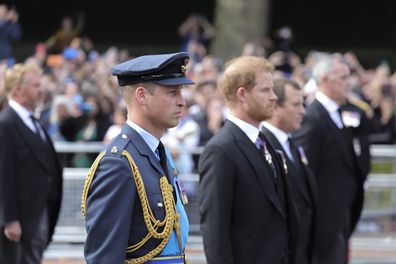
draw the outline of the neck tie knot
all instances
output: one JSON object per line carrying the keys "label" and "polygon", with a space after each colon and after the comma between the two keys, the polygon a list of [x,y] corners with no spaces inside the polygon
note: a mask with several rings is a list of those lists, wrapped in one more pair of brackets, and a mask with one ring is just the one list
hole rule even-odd
{"label": "neck tie knot", "polygon": [[257,147],[259,148],[264,146],[265,143],[264,142],[259,136],[256,140],[256,142],[255,142]]}
{"label": "neck tie knot", "polygon": [[32,114],[29,115],[29,116],[32,121],[36,131],[34,132],[43,140],[45,140],[45,137],[43,129],[38,119]]}
{"label": "neck tie knot", "polygon": [[259,132],[259,134],[256,140],[256,144],[259,148],[262,147],[266,147],[266,141],[265,137],[262,132]]}

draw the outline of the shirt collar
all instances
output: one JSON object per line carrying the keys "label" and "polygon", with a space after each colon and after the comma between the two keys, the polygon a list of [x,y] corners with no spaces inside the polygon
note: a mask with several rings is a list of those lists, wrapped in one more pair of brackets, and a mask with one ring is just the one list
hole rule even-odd
{"label": "shirt collar", "polygon": [[339,105],[322,92],[321,91],[317,91],[315,95],[315,97],[325,108],[329,113],[334,113],[338,111]]}
{"label": "shirt collar", "polygon": [[249,138],[253,143],[255,143],[258,137],[259,133],[259,129],[256,127],[240,119],[233,115],[234,114],[229,113],[227,119],[232,122],[240,128]]}
{"label": "shirt collar", "polygon": [[33,115],[33,112],[29,110],[17,102],[11,99],[8,102],[8,103],[16,112],[21,118],[21,119],[25,120],[30,118],[30,115]]}
{"label": "shirt collar", "polygon": [[261,125],[268,129],[271,133],[273,133],[280,143],[285,143],[288,141],[289,135],[282,130],[265,121],[261,122]]}
{"label": "shirt collar", "polygon": [[159,140],[151,134],[139,126],[135,123],[128,119],[126,122],[128,125],[138,132],[138,133],[143,139],[152,151],[153,151],[154,154],[159,144]]}

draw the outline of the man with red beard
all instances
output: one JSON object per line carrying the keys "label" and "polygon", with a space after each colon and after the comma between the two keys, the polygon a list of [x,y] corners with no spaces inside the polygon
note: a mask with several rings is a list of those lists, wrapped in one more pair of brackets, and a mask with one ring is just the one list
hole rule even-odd
{"label": "man with red beard", "polygon": [[209,264],[216,263],[239,264],[270,263],[274,264],[289,263],[293,262],[295,251],[295,235],[297,223],[297,213],[290,193],[288,180],[285,176],[285,164],[280,154],[274,150],[265,137],[259,130],[260,122],[273,116],[277,96],[273,93],[272,66],[266,59],[259,57],[245,56],[234,59],[227,63],[218,85],[229,109],[229,116],[221,130],[208,142],[203,153],[200,158],[198,169],[200,174],[200,203],[201,225],[205,254]]}

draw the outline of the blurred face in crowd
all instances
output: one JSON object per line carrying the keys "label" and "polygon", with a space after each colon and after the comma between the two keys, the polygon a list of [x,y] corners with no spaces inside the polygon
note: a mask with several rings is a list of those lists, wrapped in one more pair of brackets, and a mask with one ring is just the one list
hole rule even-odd
{"label": "blurred face in crowd", "polygon": [[87,111],[89,115],[93,117],[97,115],[99,111],[99,102],[93,97],[88,97],[85,102],[88,107],[88,111]]}
{"label": "blurred face in crowd", "polygon": [[245,91],[243,97],[241,98],[243,103],[243,107],[246,113],[251,120],[254,124],[258,124],[262,121],[269,118],[273,115],[277,98],[277,97],[273,91],[273,85],[272,74],[267,71],[258,71],[256,74],[256,84],[250,91],[246,89],[242,88]]}
{"label": "blurred face in crowd", "polygon": [[73,23],[71,18],[69,17],[65,17],[64,19],[63,17],[62,24],[62,28],[65,30],[71,30],[73,26]]}
{"label": "blurred face in crowd", "polygon": [[289,84],[285,84],[285,100],[281,105],[277,105],[276,114],[279,118],[279,128],[287,133],[290,133],[300,129],[302,120],[305,113],[303,94],[303,92],[301,89],[299,90]]}
{"label": "blurred face in crowd", "polygon": [[7,20],[8,18],[8,7],[4,4],[0,4],[0,20]]}

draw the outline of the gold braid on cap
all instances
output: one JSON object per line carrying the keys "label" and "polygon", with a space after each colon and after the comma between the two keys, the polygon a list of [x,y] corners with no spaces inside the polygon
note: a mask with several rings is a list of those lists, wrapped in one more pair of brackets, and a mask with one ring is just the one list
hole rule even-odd
{"label": "gold braid on cap", "polygon": [[[140,173],[131,155],[124,149],[121,154],[126,157],[132,170],[132,172],[135,182],[137,191],[141,202],[144,221],[148,231],[147,235],[139,242],[131,246],[127,247],[127,254],[135,251],[142,247],[150,238],[163,239],[158,246],[145,255],[134,259],[130,259],[125,261],[126,264],[141,264],[146,262],[159,254],[164,248],[168,242],[171,236],[173,227],[177,233],[180,233],[180,215],[176,212],[176,208],[173,193],[173,186],[170,184],[165,176],[160,177],[160,186],[165,209],[165,217],[163,221],[156,219],[151,209],[144,186],[144,183]],[[86,202],[89,189],[95,173],[100,161],[104,156],[106,152],[102,152],[96,159],[92,165],[87,176],[83,189],[81,206],[83,219],[85,219],[86,211]],[[158,228],[163,227],[162,232],[158,232]]]}

